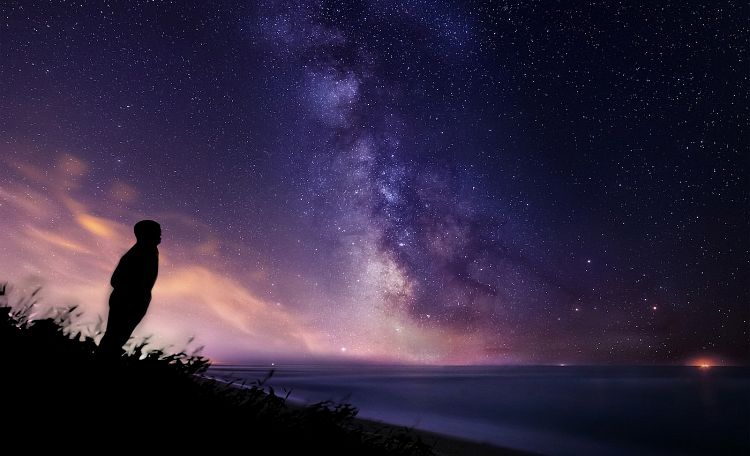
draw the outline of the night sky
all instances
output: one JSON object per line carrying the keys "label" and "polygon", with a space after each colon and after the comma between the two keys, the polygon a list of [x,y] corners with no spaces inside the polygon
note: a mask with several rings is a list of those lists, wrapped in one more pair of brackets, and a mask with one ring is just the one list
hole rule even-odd
{"label": "night sky", "polygon": [[145,217],[162,223],[161,267],[149,315],[137,332],[164,344],[181,344],[192,334],[214,360],[335,358],[424,363],[685,363],[707,358],[713,363],[746,363],[750,358],[750,251],[747,2],[630,2],[374,1],[344,2],[138,2],[2,2],[0,14],[0,279],[11,282],[16,298],[37,285],[43,286],[39,315],[47,306],[82,305],[85,326],[105,317],[109,277],[120,256],[133,243],[132,224]]}

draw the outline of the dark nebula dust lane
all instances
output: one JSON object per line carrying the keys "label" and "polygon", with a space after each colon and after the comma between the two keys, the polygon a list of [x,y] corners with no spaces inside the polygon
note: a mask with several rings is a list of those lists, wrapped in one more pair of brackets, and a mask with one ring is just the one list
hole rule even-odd
{"label": "dark nebula dust lane", "polygon": [[196,336],[215,360],[339,358],[426,363],[685,363],[698,358],[718,363],[748,362],[749,241],[746,6],[736,1],[696,5],[674,2],[636,6],[605,2],[440,1],[282,2],[130,2],[87,5],[64,2],[9,2],[0,6],[0,206],[0,280],[10,281],[17,293],[43,285],[42,306],[77,303],[86,308],[90,324],[105,313],[108,275],[131,241],[131,224],[144,217],[158,220],[164,229],[161,270],[150,313],[138,331],[168,345]]}

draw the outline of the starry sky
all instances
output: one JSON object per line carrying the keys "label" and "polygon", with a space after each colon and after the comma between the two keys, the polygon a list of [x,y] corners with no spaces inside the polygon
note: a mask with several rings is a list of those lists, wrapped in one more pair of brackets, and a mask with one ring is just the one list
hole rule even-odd
{"label": "starry sky", "polygon": [[261,359],[346,359],[416,363],[688,363],[699,358],[720,364],[750,361],[750,319],[747,6],[744,2],[492,1],[201,1],[3,2],[0,11],[0,277],[12,285],[11,301],[42,285],[38,316],[53,306],[81,305],[81,327],[96,328],[106,315],[109,274],[133,241],[132,224],[145,217],[162,223],[161,267],[150,311],[136,334],[153,336],[154,344],[178,346],[193,336],[211,359],[228,362]]}

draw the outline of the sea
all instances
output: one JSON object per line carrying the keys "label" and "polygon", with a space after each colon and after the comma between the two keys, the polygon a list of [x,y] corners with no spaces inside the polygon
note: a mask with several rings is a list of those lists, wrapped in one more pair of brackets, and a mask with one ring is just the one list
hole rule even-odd
{"label": "sea", "polygon": [[606,366],[459,366],[291,365],[266,366],[213,366],[208,375],[224,380],[250,384],[261,382],[274,370],[264,384],[272,386],[277,394],[299,403],[314,403],[328,400],[350,403],[359,409],[358,417],[434,432],[453,437],[536,453],[554,455],[676,455],[698,454],[715,455],[750,455],[750,367]]}

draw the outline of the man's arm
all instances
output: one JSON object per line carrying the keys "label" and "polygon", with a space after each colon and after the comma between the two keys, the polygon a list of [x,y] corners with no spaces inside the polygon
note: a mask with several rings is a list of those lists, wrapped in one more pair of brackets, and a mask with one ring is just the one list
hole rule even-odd
{"label": "man's arm", "polygon": [[111,278],[110,283],[113,288],[122,288],[127,286],[127,272],[129,260],[128,258],[130,253],[130,250],[122,256],[117,265],[113,273]]}

